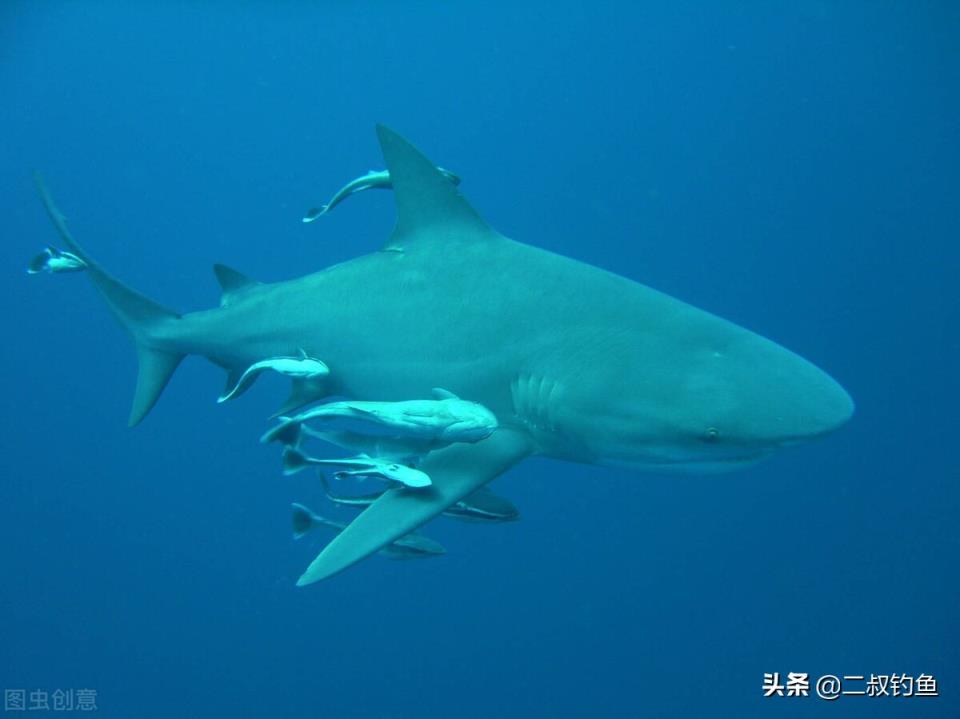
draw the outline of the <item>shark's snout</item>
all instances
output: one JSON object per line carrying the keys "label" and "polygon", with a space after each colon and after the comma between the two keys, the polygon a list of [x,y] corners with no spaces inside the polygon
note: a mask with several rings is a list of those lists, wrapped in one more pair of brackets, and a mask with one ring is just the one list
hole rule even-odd
{"label": "shark's snout", "polygon": [[794,421],[793,434],[785,437],[784,444],[807,440],[827,435],[839,429],[851,419],[855,410],[855,403],[847,391],[833,378],[821,370],[814,368],[818,376],[815,381],[797,388],[801,395],[797,403],[798,416]]}
{"label": "shark's snout", "polygon": [[827,373],[805,359],[773,343],[763,342],[750,362],[739,368],[742,403],[739,425],[746,442],[772,447],[789,445],[814,439],[831,433],[846,424],[854,413],[854,402],[845,389]]}

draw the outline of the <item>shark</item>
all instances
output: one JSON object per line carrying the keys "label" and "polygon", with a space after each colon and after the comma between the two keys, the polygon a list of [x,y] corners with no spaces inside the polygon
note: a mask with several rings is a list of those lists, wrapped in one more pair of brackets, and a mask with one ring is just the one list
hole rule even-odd
{"label": "shark", "polygon": [[264,284],[233,271],[218,270],[225,296],[218,308],[180,314],[139,293],[111,275],[76,242],[41,179],[37,182],[46,211],[67,248],[87,264],[86,274],[133,341],[140,365],[128,424],[143,421],[184,356],[200,354],[235,376],[264,357],[293,356],[301,350],[324,361],[330,373],[294,401],[300,404],[333,395],[355,400],[396,401],[428,396],[436,386],[488,408],[497,418],[497,429],[480,442],[454,444],[429,454],[418,467],[433,479],[429,488],[389,488],[324,547],[296,582],[300,587],[334,576],[414,530],[533,455],[640,472],[723,472],[748,467],[790,446],[830,434],[848,422],[855,409],[849,393],[824,370],[772,340],[631,279],[508,237],[496,231],[423,153],[390,128],[378,124],[377,135],[392,184],[398,219],[381,249],[296,279]]}

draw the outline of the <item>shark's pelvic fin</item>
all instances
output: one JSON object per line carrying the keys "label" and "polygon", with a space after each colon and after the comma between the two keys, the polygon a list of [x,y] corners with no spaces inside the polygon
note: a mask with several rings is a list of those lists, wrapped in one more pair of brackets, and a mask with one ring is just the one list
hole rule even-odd
{"label": "shark's pelvic fin", "polygon": [[327,377],[318,377],[314,378],[293,378],[291,392],[284,404],[270,417],[275,418],[289,413],[306,405],[319,400],[329,395],[329,385]]}
{"label": "shark's pelvic fin", "polygon": [[242,294],[261,285],[261,283],[228,266],[219,263],[213,265],[213,270],[223,292],[221,299],[221,306],[227,306]]}
{"label": "shark's pelvic fin", "polygon": [[430,454],[419,468],[431,475],[433,486],[413,491],[400,488],[388,490],[362,513],[318,555],[297,582],[297,586],[304,586],[336,574],[412,531],[456,502],[468,495],[530,454],[532,447],[527,435],[516,430],[501,428],[484,440],[473,445],[457,444]]}
{"label": "shark's pelvic fin", "polygon": [[110,310],[129,334],[136,347],[139,361],[139,370],[135,395],[129,418],[129,426],[137,425],[152,408],[184,355],[164,350],[153,338],[160,325],[180,320],[179,314],[162,306],[124,284],[112,276],[90,257],[74,239],[66,225],[65,218],[54,203],[40,175],[36,173],[34,177],[42,202],[60,237],[70,250],[87,264],[87,274],[105,300]]}
{"label": "shark's pelvic fin", "polygon": [[393,131],[382,125],[377,125],[377,133],[393,186],[398,215],[396,227],[385,249],[396,250],[408,247],[418,240],[426,242],[431,233],[426,231],[442,229],[446,235],[454,235],[459,239],[487,239],[499,236],[481,217],[460,193],[455,185],[432,163],[412,145]]}

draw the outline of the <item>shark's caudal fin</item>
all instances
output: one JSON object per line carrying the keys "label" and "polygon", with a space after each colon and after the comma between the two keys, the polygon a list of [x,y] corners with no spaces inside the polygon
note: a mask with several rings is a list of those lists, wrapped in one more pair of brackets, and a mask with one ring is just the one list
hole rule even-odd
{"label": "shark's caudal fin", "polygon": [[139,371],[134,399],[129,419],[129,426],[135,425],[143,419],[156,402],[184,355],[163,349],[155,339],[156,331],[161,325],[179,320],[177,313],[162,306],[123,284],[108,273],[86,253],[74,239],[66,225],[64,217],[55,205],[40,175],[35,173],[35,181],[44,206],[62,240],[71,251],[87,263],[87,274],[105,300],[110,310],[129,334],[136,347],[139,364]]}
{"label": "shark's caudal fin", "polygon": [[414,490],[390,489],[365,510],[333,540],[325,548],[298,580],[297,585],[303,586],[332,576],[407,534],[520,461],[532,451],[527,435],[515,430],[502,428],[484,440],[472,445],[454,445],[430,454],[420,468],[431,476],[433,483],[430,487]]}
{"label": "shark's caudal fin", "polygon": [[383,125],[377,125],[377,134],[390,175],[398,213],[397,225],[385,249],[401,249],[430,236],[429,230],[443,229],[443,236],[454,236],[461,239],[491,239],[499,236],[470,205],[450,180],[416,148],[396,133]]}

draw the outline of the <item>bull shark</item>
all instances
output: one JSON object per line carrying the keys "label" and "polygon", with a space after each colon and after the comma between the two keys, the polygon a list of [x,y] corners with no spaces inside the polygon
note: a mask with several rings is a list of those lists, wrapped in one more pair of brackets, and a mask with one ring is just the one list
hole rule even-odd
{"label": "bull shark", "polygon": [[129,423],[135,425],[147,415],[183,357],[197,353],[234,374],[264,357],[292,356],[300,349],[325,361],[330,370],[321,391],[356,400],[393,401],[426,396],[438,385],[493,411],[499,428],[477,444],[456,444],[430,453],[418,467],[432,478],[432,486],[420,489],[391,488],[370,505],[324,548],[296,583],[302,586],[333,576],[402,537],[533,454],[582,463],[658,472],[711,472],[749,467],[785,447],[833,433],[851,418],[855,405],[845,390],[823,370],[771,340],[625,277],[506,237],[494,230],[431,161],[394,131],[378,125],[377,134],[394,190],[398,221],[383,249],[293,280],[262,285],[233,272],[220,307],[179,315],[116,280],[76,243],[45,188],[38,182],[44,205],[65,244],[89,266],[86,273],[136,345],[139,373]]}

